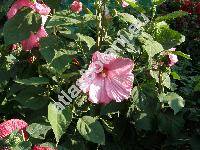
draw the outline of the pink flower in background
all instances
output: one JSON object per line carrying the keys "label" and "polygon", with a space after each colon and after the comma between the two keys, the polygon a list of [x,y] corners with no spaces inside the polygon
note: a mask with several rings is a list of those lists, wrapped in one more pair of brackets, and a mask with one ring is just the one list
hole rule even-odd
{"label": "pink flower in background", "polygon": [[24,133],[24,136],[26,140],[28,137],[27,135],[29,134],[26,132],[26,128],[28,125],[27,123],[22,120],[16,119],[12,119],[7,121],[6,121],[0,124],[0,139],[3,138],[4,138],[9,135],[14,131],[18,129],[20,132]]}
{"label": "pink flower in background", "polygon": [[82,76],[79,80],[78,83],[80,88],[84,93],[88,93],[89,95],[89,100],[93,102],[94,103],[98,103],[107,104],[113,100],[117,101],[115,102],[120,102],[124,100],[129,98],[132,88],[132,86],[134,78],[132,71],[134,65],[133,61],[127,58],[115,58],[117,57],[110,55],[112,54],[106,54],[98,52],[93,53],[92,62],[89,67],[89,68]]}
{"label": "pink flower in background", "polygon": [[28,51],[35,47],[39,47],[39,41],[40,39],[48,36],[48,35],[44,27],[42,26],[41,26],[36,34],[32,33],[31,34],[29,38],[25,40],[21,41],[21,45],[22,43],[23,50]]}
{"label": "pink flower in background", "polygon": [[42,22],[41,26],[36,34],[32,33],[31,34],[29,38],[21,41],[22,46],[25,51],[28,51],[35,47],[39,47],[39,40],[44,37],[47,37],[48,35],[46,31],[45,30],[44,25],[46,21],[51,10],[47,5],[38,3],[37,1],[33,2],[29,0],[17,0],[11,7],[7,14],[8,19],[11,19],[18,11],[19,10],[23,7],[28,7],[32,9],[36,12],[40,14],[42,18]]}
{"label": "pink flower in background", "polygon": [[[177,55],[173,54],[168,54],[169,59],[169,63],[168,64],[170,67],[176,64],[178,61]],[[170,51],[174,51],[177,49],[175,48],[171,48]]]}
{"label": "pink flower in background", "polygon": [[130,5],[125,1],[122,1],[122,7],[124,7],[124,8]]}
{"label": "pink flower in background", "polygon": [[45,15],[45,16],[49,14],[51,10],[47,5],[38,3],[36,2],[34,5],[34,10],[40,14],[41,15]]}
{"label": "pink flower in background", "polygon": [[78,13],[80,13],[82,10],[82,3],[78,0],[74,0],[70,7],[71,11]]}
{"label": "pink flower in background", "polygon": [[15,16],[18,11],[22,8],[24,7],[28,7],[32,9],[38,13],[42,15],[47,15],[49,14],[51,10],[47,5],[38,3],[39,2],[33,2],[29,0],[17,0],[11,7],[7,13],[8,20],[9,19],[10,19]]}
{"label": "pink flower in background", "polygon": [[[123,0],[122,3],[122,7],[124,7],[124,8],[130,5],[125,1]],[[132,2],[136,2],[136,0],[132,0]]]}
{"label": "pink flower in background", "polygon": [[41,26],[36,34],[36,36],[38,39],[39,40],[41,38],[49,36],[48,35],[44,27],[45,26]]}
{"label": "pink flower in background", "polygon": [[40,146],[35,145],[32,150],[56,150],[56,149],[48,147]]}
{"label": "pink flower in background", "polygon": [[15,15],[18,11],[19,10],[24,7],[29,7],[33,9],[34,7],[34,3],[28,0],[17,0],[11,7],[7,13],[8,20],[9,19],[11,19],[14,15],[15,17]]}
{"label": "pink flower in background", "polygon": [[21,42],[23,49],[23,50],[28,51],[35,47],[39,47],[39,45],[38,40],[35,34],[33,33],[32,32],[29,38],[28,39],[24,40],[21,41]]}

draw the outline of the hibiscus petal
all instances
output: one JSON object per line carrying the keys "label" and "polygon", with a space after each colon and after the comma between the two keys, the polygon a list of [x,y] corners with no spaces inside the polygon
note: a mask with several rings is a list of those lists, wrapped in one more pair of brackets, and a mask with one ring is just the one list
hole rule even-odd
{"label": "hibiscus petal", "polygon": [[92,58],[92,62],[100,61],[101,62],[104,64],[108,64],[109,62],[115,58],[117,57],[111,54],[99,53],[101,52],[97,51],[93,54]]}
{"label": "hibiscus petal", "polygon": [[81,90],[85,93],[87,93],[89,90],[89,88],[93,81],[96,77],[96,75],[92,69],[91,71],[90,67],[81,77],[78,81],[77,84]]}
{"label": "hibiscus petal", "polygon": [[129,98],[131,93],[133,80],[134,80],[134,77],[132,73],[128,73],[130,74],[118,75],[117,76],[110,78],[106,78],[106,83],[105,81],[106,86],[106,90],[108,95],[111,99],[118,101],[116,102],[121,102],[122,100],[127,99]]}
{"label": "hibiscus petal", "polygon": [[34,9],[34,3],[29,0],[17,0],[11,7],[7,13],[7,14],[8,19],[11,19],[14,15],[15,17],[15,15],[18,11],[19,10],[24,7],[28,7]]}
{"label": "hibiscus petal", "polygon": [[40,38],[47,37],[48,35],[44,27],[45,26],[41,26],[36,34],[36,35],[39,41]]}
{"label": "hibiscus petal", "polygon": [[36,2],[34,5],[34,10],[40,14],[41,15],[48,15],[49,14],[51,10],[47,5],[38,3]]}
{"label": "hibiscus petal", "polygon": [[90,86],[89,95],[89,99],[94,103],[100,103],[105,104],[109,103],[112,99],[109,98],[106,91],[105,84],[105,78],[101,77],[96,77]]}
{"label": "hibiscus petal", "polygon": [[21,41],[22,46],[25,51],[29,51],[30,50],[34,47],[38,47],[39,45],[38,41],[38,37],[33,33],[31,33],[30,37],[28,39]]}
{"label": "hibiscus petal", "polygon": [[131,73],[134,66],[134,64],[132,60],[127,58],[118,58],[113,60],[107,65],[104,66],[109,70],[109,75],[111,76],[115,75],[114,76],[117,74],[118,75],[122,75],[127,73]]}

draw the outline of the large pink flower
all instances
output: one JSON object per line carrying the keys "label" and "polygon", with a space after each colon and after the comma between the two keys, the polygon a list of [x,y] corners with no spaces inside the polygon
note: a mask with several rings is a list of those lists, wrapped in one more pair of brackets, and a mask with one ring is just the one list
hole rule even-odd
{"label": "large pink flower", "polygon": [[49,14],[51,10],[47,5],[38,3],[39,2],[33,2],[29,0],[17,0],[11,7],[7,13],[8,20],[9,19],[10,19],[15,16],[18,11],[22,8],[24,7],[28,7],[32,9],[38,13],[42,15],[47,15]]}
{"label": "large pink flower", "polygon": [[[169,60],[168,64],[170,67],[176,64],[178,61],[177,55],[173,54],[168,54]],[[175,48],[171,48],[170,51],[174,51],[177,49]]]}
{"label": "large pink flower", "polygon": [[9,135],[14,131],[18,129],[19,131],[24,133],[25,135],[26,133],[25,138],[26,139],[27,137],[26,128],[28,125],[27,123],[22,120],[16,119],[12,119],[7,121],[6,121],[0,124],[0,139],[3,138],[4,138]]}
{"label": "large pink flower", "polygon": [[90,65],[88,70],[84,73],[80,79],[79,78],[78,84],[81,90],[85,93],[89,93],[89,100],[93,102],[94,103],[99,103],[106,104],[114,100],[117,102],[120,102],[125,99],[128,99],[130,95],[134,78],[132,71],[134,65],[133,61],[127,58],[117,58],[110,54],[106,54],[98,52],[93,53],[92,62]]}
{"label": "large pink flower", "polygon": [[42,26],[41,26],[36,34],[32,33],[31,34],[29,38],[25,40],[21,41],[22,46],[25,51],[28,51],[35,47],[39,47],[39,41],[40,39],[48,36],[48,35],[44,27]]}
{"label": "large pink flower", "polygon": [[78,0],[74,0],[70,7],[71,11],[78,13],[82,11],[82,3]]}

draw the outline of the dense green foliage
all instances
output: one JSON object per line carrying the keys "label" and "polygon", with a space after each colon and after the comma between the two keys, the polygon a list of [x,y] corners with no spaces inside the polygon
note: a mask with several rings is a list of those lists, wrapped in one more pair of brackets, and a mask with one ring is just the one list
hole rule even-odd
{"label": "dense green foliage", "polygon": [[[51,8],[52,12],[45,25],[49,36],[41,39],[39,48],[35,48],[28,52],[23,51],[19,42],[29,37],[30,33],[36,31],[41,23],[40,17],[28,9],[24,9],[10,20],[6,20],[6,13],[14,0],[3,1],[0,8],[0,122],[14,118],[25,120],[29,125],[27,129],[29,140],[25,142],[19,132],[14,132],[5,139],[0,142],[0,148],[7,145],[15,149],[29,149],[36,144],[46,145],[60,149],[79,150],[101,149],[106,150],[140,150],[147,149],[152,150],[157,149],[168,150],[175,149],[179,150],[186,149],[200,150],[199,108],[200,104],[200,71],[199,66],[200,53],[196,51],[199,47],[199,33],[195,39],[191,37],[197,29],[188,23],[188,28],[178,28],[182,21],[197,17],[177,9],[163,9],[163,5],[175,5],[175,3],[169,3],[164,0],[140,0],[136,3],[126,0],[130,5],[126,8],[122,8],[120,0],[104,0],[99,4],[100,0],[80,0],[83,4],[83,10],[80,14],[71,12],[69,7],[73,0],[65,2],[58,0],[43,0]],[[88,101],[88,94],[81,93],[62,111],[57,110],[54,104],[62,90],[67,93],[69,88],[81,77],[80,70],[88,68],[92,54],[96,51],[104,52],[109,47],[117,50],[118,56],[133,59],[135,64],[133,71],[134,75],[134,87],[130,98],[120,103],[112,102],[107,105],[95,104]],[[161,53],[172,53],[178,56],[179,61],[173,68],[167,65],[167,58]],[[128,27],[138,22],[143,25],[135,35],[129,32]],[[123,37],[126,37],[126,44],[113,44],[116,39],[124,43]],[[142,13],[149,19],[148,23],[138,14]],[[105,8],[109,10],[109,15],[102,15]],[[12,51],[12,44],[17,44],[18,48]],[[36,57],[35,62],[30,62],[29,57]],[[177,47],[176,51],[169,51],[172,47]]]}

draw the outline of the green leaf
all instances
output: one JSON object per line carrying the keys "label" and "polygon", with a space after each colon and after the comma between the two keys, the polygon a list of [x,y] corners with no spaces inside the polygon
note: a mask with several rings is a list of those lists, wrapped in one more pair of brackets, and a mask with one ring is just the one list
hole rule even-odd
{"label": "green leaf", "polygon": [[195,85],[194,90],[196,92],[200,91],[200,81]]}
{"label": "green leaf", "polygon": [[26,85],[39,85],[48,84],[49,82],[50,81],[46,78],[42,77],[34,77],[27,79],[15,80],[16,83],[18,83]]}
{"label": "green leaf", "polygon": [[72,112],[70,108],[68,107],[67,107],[63,110],[61,111],[56,108],[55,104],[51,103],[50,103],[48,107],[48,119],[50,123],[54,133],[56,139],[57,145],[59,141],[62,136],[66,131],[67,127],[70,125],[72,118]]}
{"label": "green leaf", "polygon": [[137,0],[139,5],[141,5],[139,6],[145,8],[143,9],[148,9],[152,7],[152,0]]}
{"label": "green leaf", "polygon": [[35,123],[33,123],[29,125],[26,130],[28,132],[31,137],[39,139],[45,139],[45,137],[47,133],[51,128],[51,126],[49,126],[41,124]]}
{"label": "green leaf", "polygon": [[162,85],[168,88],[169,90],[171,87],[171,80],[169,74],[164,72],[163,74],[162,72],[162,79],[161,77],[162,81]]}
{"label": "green leaf", "polygon": [[60,52],[56,52],[55,58],[53,60],[50,65],[50,66],[54,68],[56,72],[61,73],[63,73],[69,65],[69,64],[72,60],[69,56],[69,55],[59,51]]}
{"label": "green leaf", "polygon": [[169,28],[169,26],[164,22],[160,22],[155,25],[155,29],[152,32],[152,33],[154,40],[155,40],[161,44],[162,44],[163,48],[166,50],[167,50],[178,45],[179,45],[185,41],[185,36],[184,36],[178,32]]}
{"label": "green leaf", "polygon": [[181,11],[176,11],[168,14],[164,16],[162,16],[158,17],[154,20],[158,22],[170,20],[180,17],[182,17],[188,15],[188,13],[184,11],[179,10]]}
{"label": "green leaf", "polygon": [[185,103],[184,99],[182,97],[175,93],[171,92],[172,93],[163,94],[159,95],[159,100],[162,102],[168,103],[170,107],[174,110],[174,115],[176,114],[184,107]]}
{"label": "green leaf", "polygon": [[172,72],[171,73],[171,74],[174,80],[175,79],[180,80],[182,78],[174,71]]}
{"label": "green leaf", "polygon": [[31,150],[31,147],[32,145],[30,141],[24,141],[22,142],[21,142],[14,147],[13,146],[13,150]]}
{"label": "green leaf", "polygon": [[139,114],[139,115],[137,119],[136,118],[135,124],[136,128],[146,130],[147,131],[152,130],[153,126],[153,124],[154,120],[153,120],[152,116],[151,116],[146,113],[143,113]]}
{"label": "green leaf", "polygon": [[181,114],[177,115],[174,116],[172,113],[163,114],[165,113],[160,113],[158,117],[158,127],[160,131],[168,134],[174,136],[176,136],[184,126],[184,120]]}
{"label": "green leaf", "polygon": [[76,34],[79,40],[82,41],[86,42],[87,45],[90,50],[91,48],[91,47],[95,45],[95,42],[93,38],[85,35],[83,35],[79,33]]}
{"label": "green leaf", "polygon": [[142,47],[147,53],[151,59],[154,55],[155,55],[159,53],[164,50],[161,44],[156,41],[154,41],[151,35],[144,32],[138,37],[138,38],[141,43],[142,45],[143,43]]}
{"label": "green leaf", "polygon": [[90,116],[85,116],[81,118],[80,118],[77,123],[77,128],[79,132],[86,140],[96,143],[104,145],[105,143],[105,136],[103,128],[99,121],[95,120],[97,119]]}
{"label": "green leaf", "polygon": [[125,1],[133,8],[140,12],[145,12],[145,11],[142,7],[141,8],[137,2],[133,2],[132,0],[123,0]]}
{"label": "green leaf", "polygon": [[190,55],[188,55],[180,51],[167,51],[169,52],[176,55],[180,56],[187,59],[191,60]]}
{"label": "green leaf", "polygon": [[127,22],[133,24],[142,24],[142,22],[138,19],[134,17],[134,16],[127,13],[118,13],[119,18],[125,22]]}
{"label": "green leaf", "polygon": [[5,42],[7,45],[16,43],[28,38],[29,37],[31,32],[36,32],[39,28],[41,25],[41,18],[38,13],[34,13],[29,9],[25,9],[25,10],[18,12],[13,18],[9,20],[5,23],[3,31],[4,33],[4,38]]}
{"label": "green leaf", "polygon": [[69,52],[65,50],[65,43],[57,36],[49,36],[49,37],[42,39],[40,43],[41,43],[40,50],[41,48],[40,52],[41,54],[47,62],[50,67],[52,67],[55,72],[60,73],[64,72],[69,65],[72,60],[70,56],[72,54],[66,53]]}
{"label": "green leaf", "polygon": [[159,5],[165,2],[167,0],[153,0],[153,4],[155,5]]}
{"label": "green leaf", "polygon": [[79,19],[80,20],[76,19],[79,17],[80,18],[79,16],[77,13],[76,17],[73,13],[72,15],[68,10],[61,10],[63,11],[56,12],[53,16],[49,21],[50,22],[48,22],[46,27],[49,28],[53,28],[54,26],[61,27],[65,27],[71,25],[76,25],[81,23],[81,20]]}
{"label": "green leaf", "polygon": [[43,96],[43,95],[45,91],[45,89],[40,87],[32,87],[28,86],[28,87],[19,92],[15,98],[14,99],[20,103],[24,108],[29,108],[35,110],[37,110],[43,108],[48,102],[49,98],[45,96]]}
{"label": "green leaf", "polygon": [[52,61],[55,56],[56,49],[57,50],[61,48],[60,46],[64,44],[61,42],[59,41],[61,41],[58,37],[53,35],[54,36],[49,36],[46,38],[42,38],[40,41],[40,52],[41,54],[47,62],[47,63],[51,63]]}

